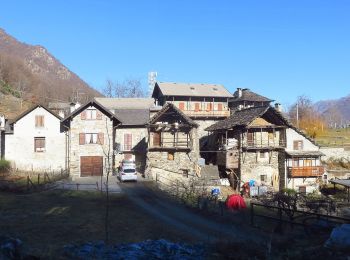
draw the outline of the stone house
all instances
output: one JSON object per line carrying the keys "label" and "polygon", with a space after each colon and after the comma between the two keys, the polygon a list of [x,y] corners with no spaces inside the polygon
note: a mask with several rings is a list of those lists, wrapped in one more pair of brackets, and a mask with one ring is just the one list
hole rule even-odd
{"label": "stone house", "polygon": [[316,179],[321,177],[323,173],[323,168],[320,164],[320,156],[319,147],[309,138],[291,124],[279,111],[269,106],[257,106],[239,110],[237,110],[227,119],[221,121],[207,128],[211,134],[213,149],[217,150],[216,162],[219,166],[222,175],[227,174],[233,183],[237,184],[237,180],[241,182],[248,182],[254,179],[258,185],[264,185],[269,186],[276,191],[286,187],[291,188],[298,188],[302,191],[310,191]]}
{"label": "stone house", "polygon": [[164,176],[169,179],[176,179],[196,177],[199,173],[197,168],[199,156],[199,141],[197,133],[198,124],[191,119],[172,103],[166,103],[161,110],[152,117],[147,125],[149,134],[148,142],[147,163],[147,175],[152,178],[155,179],[157,175]]}
{"label": "stone house", "polygon": [[252,107],[258,107],[269,106],[271,102],[275,101],[268,98],[258,94],[246,88],[245,89],[239,88],[237,88],[233,95],[228,101],[228,105],[232,113],[237,110],[240,110]]}
{"label": "stone house", "polygon": [[168,82],[156,82],[152,95],[155,100],[156,105],[162,106],[168,103],[172,103],[187,116],[198,124],[198,134],[199,138],[205,137],[207,133],[204,129],[218,121],[228,117],[230,115],[228,103],[230,97],[232,99],[232,95],[223,85],[213,84],[176,83]]}
{"label": "stone house", "polygon": [[115,154],[115,166],[118,167],[123,159],[135,161],[136,167],[139,172],[143,173],[145,168],[146,162],[147,144],[148,132],[146,126],[150,118],[150,109],[154,107],[154,99],[150,98],[96,98],[94,99],[112,112],[122,122],[115,130],[115,141],[114,139],[116,153]]}
{"label": "stone house", "polygon": [[113,113],[95,100],[93,100],[81,106],[75,110],[68,116],[62,120],[63,125],[67,130],[67,144],[68,164],[71,177],[97,176],[106,175],[107,171],[114,169],[114,149],[115,129],[121,123]]}
{"label": "stone house", "polygon": [[60,171],[67,168],[67,156],[65,146],[65,134],[61,126],[60,117],[42,105],[36,105],[31,108],[20,115],[16,119],[10,123],[10,129],[5,132],[4,144],[5,142],[4,151],[5,159],[10,161],[14,169],[25,171]]}

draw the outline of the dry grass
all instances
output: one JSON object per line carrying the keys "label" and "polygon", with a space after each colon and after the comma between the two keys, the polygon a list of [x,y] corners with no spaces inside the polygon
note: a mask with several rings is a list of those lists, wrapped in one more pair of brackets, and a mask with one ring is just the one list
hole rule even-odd
{"label": "dry grass", "polygon": [[316,142],[323,146],[332,146],[339,147],[346,146],[350,146],[350,128],[345,128],[343,129],[328,129],[321,133],[320,134],[320,135],[316,137]]}
{"label": "dry grass", "polygon": [[[105,197],[97,192],[67,191],[49,191],[26,195],[15,195],[11,193],[0,193],[0,235],[7,235],[21,239],[30,249],[30,253],[44,257],[54,257],[59,255],[62,248],[65,244],[72,243],[80,243],[84,242],[104,239],[104,227]],[[144,212],[136,207],[123,195],[112,195],[110,201],[110,243],[133,242],[149,239],[154,239],[165,238],[174,241],[183,241],[192,242],[186,234],[182,234],[160,222],[155,220]]]}

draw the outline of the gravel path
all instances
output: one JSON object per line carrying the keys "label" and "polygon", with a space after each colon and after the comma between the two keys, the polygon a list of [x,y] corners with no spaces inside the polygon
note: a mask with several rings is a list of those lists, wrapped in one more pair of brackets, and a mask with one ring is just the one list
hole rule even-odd
{"label": "gravel path", "polygon": [[237,242],[252,241],[259,243],[266,241],[265,236],[255,229],[220,223],[195,213],[183,206],[166,198],[149,188],[142,182],[136,183],[124,183],[120,184],[122,191],[126,193],[131,201],[144,210],[152,215],[157,219],[164,222],[194,238],[199,241],[204,242],[229,241]]}

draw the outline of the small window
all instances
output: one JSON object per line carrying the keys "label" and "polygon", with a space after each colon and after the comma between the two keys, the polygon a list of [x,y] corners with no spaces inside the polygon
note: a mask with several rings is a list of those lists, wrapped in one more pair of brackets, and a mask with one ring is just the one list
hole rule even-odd
{"label": "small window", "polygon": [[296,150],[303,150],[303,141],[301,140],[295,140],[293,143],[293,149]]}
{"label": "small window", "polygon": [[97,118],[97,113],[96,109],[87,109],[86,112],[86,119],[89,120],[93,120]]}
{"label": "small window", "polygon": [[299,189],[299,193],[304,194],[306,194],[306,186],[300,186]]}
{"label": "small window", "polygon": [[44,127],[44,116],[42,115],[36,115],[35,118],[35,127]]}
{"label": "small window", "polygon": [[183,171],[182,169],[182,176],[188,178],[189,176],[189,171],[184,169]]}
{"label": "small window", "polygon": [[219,89],[214,87],[213,90],[215,91],[219,91],[217,90]]}
{"label": "small window", "polygon": [[263,182],[267,182],[267,175],[260,175],[260,181]]}
{"label": "small window", "polygon": [[174,159],[174,153],[172,152],[168,152],[168,160],[173,161]]}
{"label": "small window", "polygon": [[96,133],[86,133],[85,136],[85,144],[97,144],[98,142],[98,134]]}
{"label": "small window", "polygon": [[266,152],[260,152],[260,158],[266,158]]}
{"label": "small window", "polygon": [[45,137],[35,137],[34,140],[34,151],[37,152],[45,152]]}

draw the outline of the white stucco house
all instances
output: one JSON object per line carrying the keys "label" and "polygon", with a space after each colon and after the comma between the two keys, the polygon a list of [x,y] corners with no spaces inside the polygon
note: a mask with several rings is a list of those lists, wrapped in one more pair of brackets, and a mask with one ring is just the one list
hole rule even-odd
{"label": "white stucco house", "polygon": [[66,140],[65,133],[61,127],[60,117],[52,112],[43,105],[36,105],[31,108],[20,115],[16,119],[10,123],[10,130],[6,131],[5,134],[4,157],[11,162],[13,168],[22,171],[60,171],[67,168]]}

